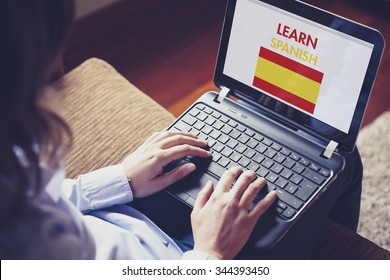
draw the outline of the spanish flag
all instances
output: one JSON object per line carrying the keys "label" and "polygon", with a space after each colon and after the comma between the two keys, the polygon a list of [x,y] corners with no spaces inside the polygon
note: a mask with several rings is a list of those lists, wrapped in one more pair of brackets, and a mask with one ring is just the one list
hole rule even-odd
{"label": "spanish flag", "polygon": [[299,108],[312,114],[315,108],[323,77],[324,74],[314,69],[290,59],[261,46],[253,83],[254,86],[291,104]]}

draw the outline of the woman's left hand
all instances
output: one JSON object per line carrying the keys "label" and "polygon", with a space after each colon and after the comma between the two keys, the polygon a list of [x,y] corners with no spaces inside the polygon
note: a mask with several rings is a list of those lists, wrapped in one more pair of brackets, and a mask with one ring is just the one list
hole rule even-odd
{"label": "woman's left hand", "polygon": [[198,156],[206,158],[211,156],[210,152],[203,149],[207,146],[207,142],[199,139],[194,134],[183,132],[163,132],[154,134],[150,137],[134,152],[127,157],[121,164],[125,171],[127,177],[130,182],[133,196],[137,198],[149,196],[165,188],[175,182],[185,177],[195,170],[196,166],[192,163],[187,163],[179,166],[167,173],[163,175],[163,168],[171,162],[175,160],[183,158],[188,155]]}

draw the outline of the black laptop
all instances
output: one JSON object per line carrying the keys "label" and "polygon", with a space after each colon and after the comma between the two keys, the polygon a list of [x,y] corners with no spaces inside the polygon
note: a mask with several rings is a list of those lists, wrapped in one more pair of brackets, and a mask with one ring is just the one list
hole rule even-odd
{"label": "black laptop", "polygon": [[[341,154],[353,151],[384,48],[384,39],[378,31],[299,1],[287,0],[228,0],[214,78],[215,84],[220,88],[220,92],[207,92],[174,122],[168,129],[172,131],[185,131],[193,133],[208,141],[214,156],[208,160],[190,157],[174,162],[170,168],[187,161],[193,161],[197,166],[197,172],[168,188],[168,192],[190,207],[194,205],[197,194],[209,179],[216,183],[226,169],[238,165],[254,171],[267,180],[266,191],[277,190],[279,198],[274,205],[259,221],[261,228],[252,238],[255,246],[264,249],[272,247],[331,184],[343,169],[345,162]],[[264,190],[255,199],[254,204],[265,195]]]}

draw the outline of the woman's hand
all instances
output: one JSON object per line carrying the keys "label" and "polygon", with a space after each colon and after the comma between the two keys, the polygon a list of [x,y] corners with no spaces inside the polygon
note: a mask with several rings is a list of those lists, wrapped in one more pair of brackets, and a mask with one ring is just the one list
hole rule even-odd
{"label": "woman's hand", "polygon": [[121,163],[130,182],[134,197],[141,198],[153,194],[163,189],[188,175],[197,168],[193,163],[187,163],[178,167],[163,175],[163,168],[171,162],[178,159],[183,158],[188,155],[203,157],[210,157],[211,153],[203,148],[207,147],[207,142],[199,139],[193,134],[182,132],[163,132],[154,134],[145,141],[136,151],[131,154]]}
{"label": "woman's hand", "polygon": [[269,192],[267,196],[258,202],[251,211],[248,210],[255,197],[261,189],[266,183],[265,179],[261,178],[257,178],[256,174],[252,171],[243,172],[240,167],[235,167],[225,172],[213,192],[213,184],[209,181],[198,195],[191,217],[194,239],[195,243],[194,250],[206,252],[211,254],[221,259],[231,259],[235,257],[243,247],[247,241],[257,221],[260,217],[271,205],[277,197],[276,191]]}

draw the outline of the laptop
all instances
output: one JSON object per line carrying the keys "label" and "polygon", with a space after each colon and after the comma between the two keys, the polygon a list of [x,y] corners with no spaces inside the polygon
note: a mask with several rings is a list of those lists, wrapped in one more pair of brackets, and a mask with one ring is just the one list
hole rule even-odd
{"label": "laptop", "polygon": [[378,31],[302,2],[291,0],[228,0],[214,76],[214,82],[222,91],[205,93],[177,119],[169,126],[168,130],[191,132],[208,141],[213,154],[212,158],[207,160],[194,157],[189,157],[170,163],[167,170],[190,160],[197,165],[197,171],[167,189],[169,193],[189,207],[193,207],[197,195],[209,179],[217,183],[224,171],[238,165],[254,171],[267,180],[266,190],[259,193],[253,203],[259,201],[267,191],[274,190],[278,191],[278,200],[259,220],[250,240],[253,246],[263,249],[269,249],[277,243],[300,217],[332,184],[345,165],[342,154],[353,151],[384,48],[384,38]]}

